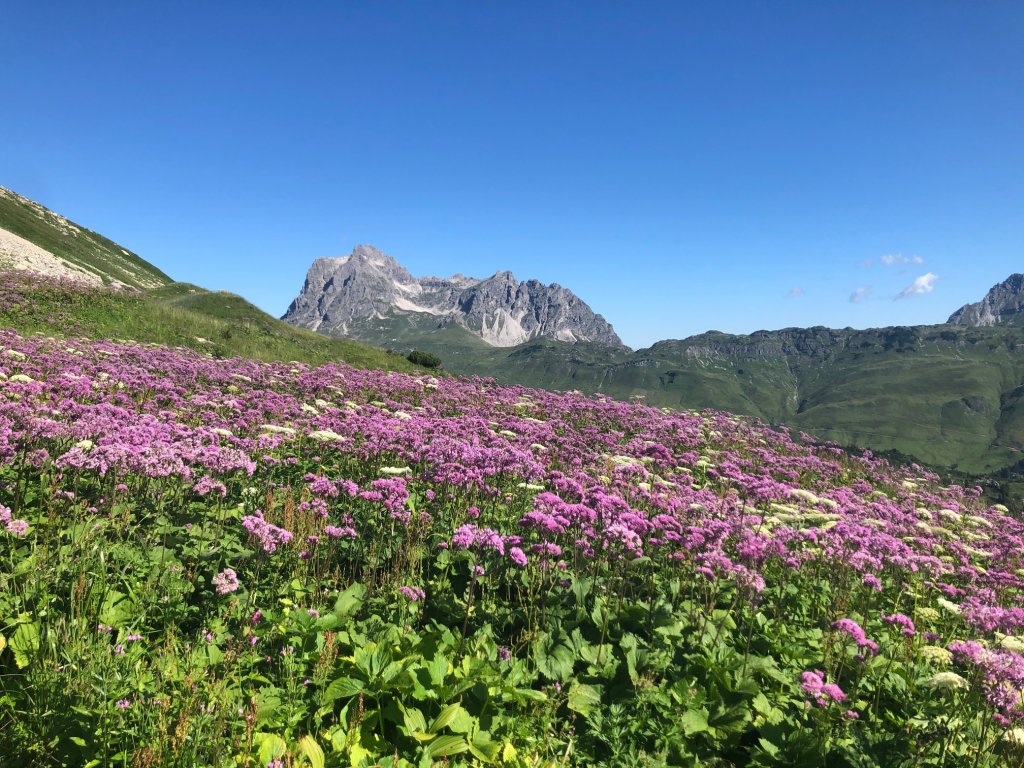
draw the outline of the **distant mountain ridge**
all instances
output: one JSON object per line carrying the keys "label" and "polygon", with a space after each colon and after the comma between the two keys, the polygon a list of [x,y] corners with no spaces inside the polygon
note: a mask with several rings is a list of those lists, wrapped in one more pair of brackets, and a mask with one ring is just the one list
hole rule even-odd
{"label": "distant mountain ridge", "polygon": [[573,343],[590,342],[616,347],[625,346],[610,324],[568,289],[556,284],[546,285],[536,280],[517,281],[511,272],[504,271],[480,280],[459,274],[446,278],[431,277],[415,278],[392,257],[368,245],[358,245],[349,256],[314,260],[301,291],[282,318],[296,326],[385,346],[399,345],[410,332],[460,326],[492,347],[512,347],[540,337]]}
{"label": "distant mountain ridge", "polygon": [[965,305],[951,315],[947,321],[949,324],[982,327],[1001,325],[1024,326],[1024,274],[1015,273],[1004,281],[992,287],[981,301]]}
{"label": "distant mountain ridge", "polygon": [[[715,408],[755,416],[774,424],[784,424],[848,445],[902,452],[934,466],[956,467],[971,473],[994,473],[1014,466],[1024,458],[1024,337],[1018,326],[1024,277],[1013,276],[991,290],[985,300],[956,312],[947,324],[866,329],[790,328],[739,335],[711,331],[680,340],[664,340],[638,351],[581,341],[571,344],[540,336],[514,346],[490,346],[461,326],[438,317],[413,313],[401,318],[386,314],[394,299],[370,288],[368,300],[383,313],[377,320],[361,320],[383,339],[396,339],[406,348],[414,347],[437,354],[451,372],[492,377],[502,383],[603,393],[620,399],[643,397],[651,405],[681,408]],[[344,318],[326,314],[336,329],[344,326]],[[427,316],[434,322],[413,322],[410,318]],[[439,291],[454,279],[436,281]],[[331,286],[314,295],[331,296]]]}

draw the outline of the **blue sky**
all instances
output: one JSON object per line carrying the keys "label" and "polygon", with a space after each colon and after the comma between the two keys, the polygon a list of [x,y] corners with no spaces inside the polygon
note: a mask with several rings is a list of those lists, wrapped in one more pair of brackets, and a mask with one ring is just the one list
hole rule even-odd
{"label": "blue sky", "polygon": [[633,347],[713,329],[736,332],[796,325],[868,326],[936,322],[1024,265],[1024,4],[1017,2],[485,2],[262,3],[234,2],[7,4],[0,33],[4,72],[0,135],[0,182],[128,246],[178,279],[237,292],[279,316],[298,291],[311,260],[372,242],[418,275],[464,273],[482,277],[504,269],[569,287],[605,316]]}

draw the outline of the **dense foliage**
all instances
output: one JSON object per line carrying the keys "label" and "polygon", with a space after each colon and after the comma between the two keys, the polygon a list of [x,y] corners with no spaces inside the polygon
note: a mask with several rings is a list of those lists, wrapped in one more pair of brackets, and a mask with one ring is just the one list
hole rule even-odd
{"label": "dense foliage", "polygon": [[407,355],[407,359],[415,365],[430,369],[440,368],[442,363],[441,359],[436,355],[416,349]]}
{"label": "dense foliage", "polygon": [[1024,684],[1023,525],[1004,508],[983,506],[973,489],[937,486],[935,476],[895,469],[869,455],[854,457],[721,413],[672,412],[595,397],[349,368],[230,360],[159,347],[0,335],[0,765],[365,766],[953,765],[1021,764]]}

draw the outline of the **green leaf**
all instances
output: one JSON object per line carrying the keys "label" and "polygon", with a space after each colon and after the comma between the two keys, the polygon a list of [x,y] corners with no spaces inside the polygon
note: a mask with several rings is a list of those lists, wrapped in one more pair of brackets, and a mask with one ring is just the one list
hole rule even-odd
{"label": "green leaf", "polygon": [[282,696],[283,690],[274,686],[267,686],[259,689],[256,695],[258,716],[257,720],[259,723],[268,724],[274,723],[278,712],[281,708],[283,701]]}
{"label": "green leaf", "polygon": [[219,664],[224,658],[224,654],[215,643],[208,643],[205,647],[206,656],[209,665],[212,666]]}
{"label": "green leaf", "polygon": [[437,738],[426,747],[426,752],[433,758],[443,757],[462,753],[469,750],[469,745],[462,736],[448,735]]}
{"label": "green leaf", "polygon": [[[426,721],[422,711],[415,707],[404,707],[399,703],[403,714],[404,724],[410,736],[418,732],[422,732],[427,731]],[[432,733],[434,729],[430,729]]]}
{"label": "green leaf", "polygon": [[492,741],[488,732],[484,731],[479,731],[473,737],[469,744],[469,752],[483,762],[493,762],[499,753],[501,746],[499,743]]}
{"label": "green leaf", "polygon": [[527,700],[537,702],[545,702],[549,699],[544,692],[526,688],[516,688],[511,691],[513,695],[517,700],[522,701]]}
{"label": "green leaf", "polygon": [[262,734],[259,753],[261,762],[265,764],[281,757],[287,749],[287,745],[284,739],[279,736],[272,734]]}
{"label": "green leaf", "polygon": [[623,651],[630,679],[635,686],[640,678],[637,671],[638,653],[638,641],[635,635],[631,633],[625,633],[620,641],[620,646]]}
{"label": "green leaf", "polygon": [[366,586],[357,582],[352,584],[340,594],[336,601],[333,611],[334,614],[343,619],[353,615],[361,606],[365,598],[367,590]]}
{"label": "green leaf", "polygon": [[325,756],[323,750],[315,740],[310,735],[306,735],[299,739],[298,744],[299,749],[303,755],[305,755],[310,762],[313,768],[324,768],[325,762]]}
{"label": "green leaf", "polygon": [[588,718],[600,705],[601,699],[601,693],[600,689],[594,686],[575,682],[569,687],[567,705],[570,709],[579,713]]}
{"label": "green leaf", "polygon": [[455,704],[447,705],[432,722],[428,730],[432,733],[436,733],[451,724],[459,715],[463,710],[460,704]]}
{"label": "green leaf", "polygon": [[760,714],[767,716],[773,708],[770,702],[763,692],[759,692],[753,699],[752,704],[753,709]]}
{"label": "green leaf", "polygon": [[697,733],[708,731],[708,723],[706,711],[700,710],[687,710],[680,719],[680,722],[686,735],[690,736]]}
{"label": "green leaf", "polygon": [[31,620],[18,625],[16,630],[10,642],[10,646],[14,654],[16,665],[23,670],[30,664],[32,656],[39,650],[40,642],[39,625]]}
{"label": "green leaf", "polygon": [[447,676],[450,663],[448,658],[439,652],[425,665],[432,683],[435,687],[441,686]]}
{"label": "green leaf", "polygon": [[126,595],[115,590],[111,590],[106,593],[99,616],[99,622],[119,629],[134,616],[135,606],[131,599]]}
{"label": "green leaf", "polygon": [[764,738],[759,738],[758,742],[761,748],[769,755],[774,758],[778,756],[780,752],[779,747]]}
{"label": "green leaf", "polygon": [[477,719],[470,715],[464,708],[460,708],[460,710],[448,725],[449,730],[455,733],[459,733],[464,734],[472,731],[479,726]]}
{"label": "green leaf", "polygon": [[329,704],[339,699],[348,698],[358,695],[364,688],[364,683],[356,679],[349,677],[341,677],[331,682],[324,691],[322,698],[322,704]]}
{"label": "green leaf", "polygon": [[553,640],[548,633],[543,633],[533,642],[533,654],[538,670],[547,678],[553,680],[567,680],[572,674],[576,658],[574,653],[567,645]]}

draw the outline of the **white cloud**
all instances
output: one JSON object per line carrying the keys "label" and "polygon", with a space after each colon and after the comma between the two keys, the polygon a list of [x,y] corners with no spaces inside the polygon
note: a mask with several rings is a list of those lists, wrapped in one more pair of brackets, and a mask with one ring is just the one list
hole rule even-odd
{"label": "white cloud", "polygon": [[934,289],[934,285],[938,278],[936,274],[930,272],[916,278],[913,283],[898,294],[895,298],[895,300],[911,297],[915,295],[931,293]]}
{"label": "white cloud", "polygon": [[794,287],[788,291],[788,297],[793,298],[797,298],[801,297],[804,293],[804,289],[800,287]]}
{"label": "white cloud", "polygon": [[864,287],[859,287],[852,292],[848,300],[852,303],[859,303],[865,300],[869,296],[871,289],[869,285]]}
{"label": "white cloud", "polygon": [[880,260],[884,264],[889,266],[894,265],[917,264],[919,265],[924,263],[924,259],[920,256],[917,255],[910,257],[905,256],[901,254],[887,254],[882,256]]}

